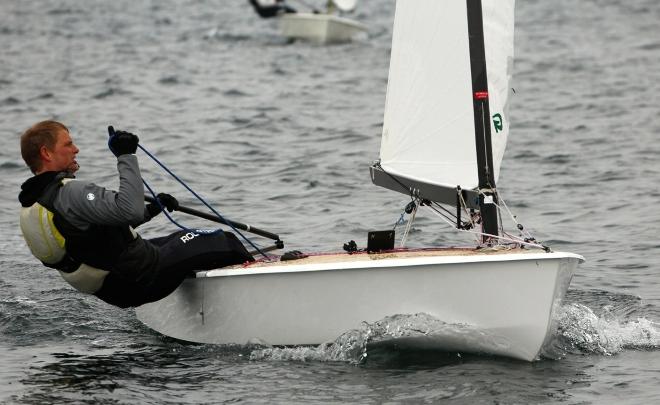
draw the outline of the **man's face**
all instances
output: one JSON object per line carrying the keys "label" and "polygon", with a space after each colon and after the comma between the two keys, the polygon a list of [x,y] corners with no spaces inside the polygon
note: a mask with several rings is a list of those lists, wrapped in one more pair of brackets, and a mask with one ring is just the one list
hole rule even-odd
{"label": "man's face", "polygon": [[74,144],[70,135],[67,131],[60,131],[57,137],[57,141],[53,149],[50,153],[52,161],[52,170],[59,171],[66,171],[71,173],[75,172],[80,168],[75,158],[79,150],[75,144]]}

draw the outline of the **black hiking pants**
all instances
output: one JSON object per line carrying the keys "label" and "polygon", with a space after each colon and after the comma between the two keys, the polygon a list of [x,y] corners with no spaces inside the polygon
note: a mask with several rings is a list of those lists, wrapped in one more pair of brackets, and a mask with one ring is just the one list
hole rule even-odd
{"label": "black hiking pants", "polygon": [[207,233],[196,231],[179,231],[167,236],[148,240],[148,242],[156,246],[158,250],[158,259],[154,273],[147,282],[135,282],[112,272],[106,277],[102,287],[95,295],[106,302],[123,308],[139,306],[143,304],[160,300],[174,291],[187,276],[192,276],[196,270],[208,270],[255,260],[232,232],[225,232]]}

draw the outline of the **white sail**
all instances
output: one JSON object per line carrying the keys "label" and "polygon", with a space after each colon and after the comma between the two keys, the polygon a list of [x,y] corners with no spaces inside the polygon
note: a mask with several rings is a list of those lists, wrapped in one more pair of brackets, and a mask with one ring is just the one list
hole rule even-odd
{"label": "white sail", "polygon": [[[476,188],[478,183],[468,25],[466,0],[416,0],[412,1],[398,1],[396,7],[390,68],[380,155],[381,166],[386,172],[420,182],[454,188],[459,185],[464,189]],[[496,116],[496,121],[491,123],[495,175],[497,180],[509,126],[508,116],[506,110],[513,56],[513,16],[514,0],[482,0],[491,116]]]}
{"label": "white sail", "polygon": [[491,137],[494,171],[496,183],[499,176],[500,165],[503,157],[510,128],[509,113],[509,97],[512,91],[511,84],[513,69],[514,47],[514,16],[515,0],[482,0],[484,36],[489,94],[489,106],[491,117]]}

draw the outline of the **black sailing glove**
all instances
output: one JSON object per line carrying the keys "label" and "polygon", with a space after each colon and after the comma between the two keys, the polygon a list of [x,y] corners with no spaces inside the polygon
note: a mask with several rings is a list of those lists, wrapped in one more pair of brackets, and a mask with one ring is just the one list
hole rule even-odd
{"label": "black sailing glove", "polygon": [[135,135],[129,132],[123,131],[115,131],[113,127],[109,125],[108,129],[109,135],[108,145],[110,149],[116,157],[126,154],[133,154],[136,152],[138,143],[139,143],[139,138]]}
{"label": "black sailing glove", "polygon": [[169,194],[164,193],[160,193],[157,195],[157,199],[159,200],[163,207],[164,207],[170,212],[174,211],[179,209],[179,204],[176,198]]}
{"label": "black sailing glove", "polygon": [[170,212],[178,210],[179,204],[176,198],[168,194],[164,193],[159,193],[156,198],[160,201],[160,205],[156,202],[151,203],[146,206],[149,213],[152,218],[157,215],[162,211],[161,205]]}

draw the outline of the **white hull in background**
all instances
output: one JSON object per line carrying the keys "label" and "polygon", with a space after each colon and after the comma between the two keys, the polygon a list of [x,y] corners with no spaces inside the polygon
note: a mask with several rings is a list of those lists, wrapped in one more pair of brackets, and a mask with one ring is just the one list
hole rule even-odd
{"label": "white hull in background", "polygon": [[[432,255],[401,257],[396,254],[337,254],[334,259],[318,256],[295,261],[201,272],[194,278],[188,279],[171,295],[157,302],[144,305],[136,309],[138,319],[151,328],[167,336],[191,342],[222,344],[244,344],[257,341],[275,345],[309,345],[330,342],[349,330],[359,328],[363,321],[372,323],[391,315],[424,313],[446,323],[463,325],[474,333],[463,338],[424,337],[417,339],[420,347],[465,352],[494,354],[530,361],[536,359],[545,342],[555,331],[553,312],[564,296],[577,265],[584,258],[571,253],[539,253],[521,251],[515,253]],[[416,346],[415,338],[405,338],[400,341],[407,346]]]}
{"label": "white hull in background", "polygon": [[294,39],[303,39],[322,44],[331,43],[337,43],[350,41],[354,36],[360,32],[366,31],[366,26],[355,21],[329,14],[295,13],[281,15],[279,19],[280,29],[283,36]]}

